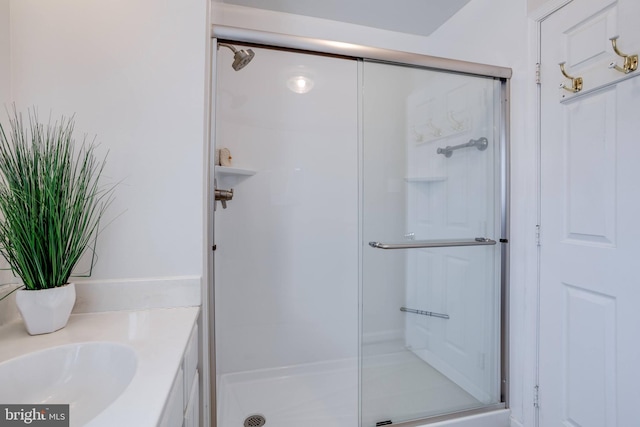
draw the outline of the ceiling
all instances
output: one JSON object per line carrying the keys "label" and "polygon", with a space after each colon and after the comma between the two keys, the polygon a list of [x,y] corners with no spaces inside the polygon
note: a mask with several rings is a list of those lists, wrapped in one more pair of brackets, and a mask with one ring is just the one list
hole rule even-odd
{"label": "ceiling", "polygon": [[255,8],[315,17],[405,33],[428,36],[471,0],[221,0],[225,3]]}

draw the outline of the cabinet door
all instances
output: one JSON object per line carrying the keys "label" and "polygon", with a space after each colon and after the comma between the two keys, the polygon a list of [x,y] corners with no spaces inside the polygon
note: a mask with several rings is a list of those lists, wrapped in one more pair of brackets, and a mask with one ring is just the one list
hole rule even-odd
{"label": "cabinet door", "polygon": [[181,427],[183,424],[184,412],[183,414],[184,383],[184,377],[182,368],[180,368],[170,392],[164,411],[163,415],[159,424],[159,427]]}
{"label": "cabinet door", "polygon": [[[196,378],[198,361],[198,327],[195,325],[186,348],[183,360],[184,384],[184,410],[186,411],[191,391],[193,387],[193,379]],[[196,382],[196,388],[198,385]]]}
{"label": "cabinet door", "polygon": [[184,423],[183,427],[199,427],[199,386],[198,388],[199,380],[199,375],[197,370],[191,383],[192,385],[188,398],[186,410],[184,416]]}

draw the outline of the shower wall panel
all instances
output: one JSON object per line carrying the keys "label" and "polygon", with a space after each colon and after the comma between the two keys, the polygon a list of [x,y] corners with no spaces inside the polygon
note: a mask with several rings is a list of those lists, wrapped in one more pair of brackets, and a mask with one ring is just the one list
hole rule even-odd
{"label": "shower wall panel", "polygon": [[[341,359],[351,359],[355,370],[358,338],[358,175],[357,61],[255,48],[256,56],[247,67],[237,72],[231,68],[232,53],[224,49],[218,53],[216,147],[230,149],[233,167],[243,167],[257,172],[254,176],[238,180],[218,177],[218,187],[234,186],[234,197],[225,210],[219,204],[215,216],[216,345],[218,374],[285,367]],[[290,89],[302,75],[312,87],[308,93],[297,93]]]}

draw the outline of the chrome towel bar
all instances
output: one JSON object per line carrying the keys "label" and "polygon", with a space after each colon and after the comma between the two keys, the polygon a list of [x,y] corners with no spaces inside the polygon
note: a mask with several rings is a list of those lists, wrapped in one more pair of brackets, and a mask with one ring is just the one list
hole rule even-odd
{"label": "chrome towel bar", "polygon": [[446,247],[467,246],[495,245],[497,241],[484,237],[480,237],[470,240],[458,240],[454,239],[438,240],[419,240],[402,243],[393,243],[369,242],[369,245],[374,248],[383,249],[403,249],[426,248]]}

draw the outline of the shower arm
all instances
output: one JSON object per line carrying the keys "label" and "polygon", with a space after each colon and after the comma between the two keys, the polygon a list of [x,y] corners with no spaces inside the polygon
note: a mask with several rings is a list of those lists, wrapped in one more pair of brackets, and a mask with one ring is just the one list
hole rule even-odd
{"label": "shower arm", "polygon": [[237,53],[237,49],[233,46],[229,44],[220,42],[219,44],[218,42],[218,46],[223,46],[229,48],[234,54]]}

